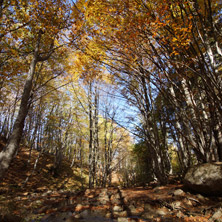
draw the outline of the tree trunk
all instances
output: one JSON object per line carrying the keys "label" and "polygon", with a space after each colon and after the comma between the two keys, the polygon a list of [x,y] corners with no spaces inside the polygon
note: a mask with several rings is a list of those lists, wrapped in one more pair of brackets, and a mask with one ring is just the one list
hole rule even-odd
{"label": "tree trunk", "polygon": [[2,18],[2,13],[4,0],[0,0],[0,18]]}
{"label": "tree trunk", "polygon": [[93,148],[94,150],[93,145],[94,145],[93,140],[93,133],[94,133],[93,129],[93,125],[92,108],[92,84],[90,81],[89,86],[89,127],[90,131],[89,134],[90,132],[89,141],[89,155],[88,159],[89,167],[89,188],[93,188],[94,184],[93,183],[94,174],[93,176]]}
{"label": "tree trunk", "polygon": [[4,149],[0,154],[0,177],[1,179],[4,175],[5,171],[8,169],[11,162],[16,153],[17,153],[22,136],[25,119],[27,115],[28,111],[28,104],[32,88],[33,77],[34,77],[36,65],[38,61],[38,57],[39,47],[42,33],[40,30],[38,37],[32,61],[31,61],[29,70],[27,78],[24,86],[23,93],[20,106],[19,109],[18,115],[15,122],[12,133],[10,137],[7,145]]}

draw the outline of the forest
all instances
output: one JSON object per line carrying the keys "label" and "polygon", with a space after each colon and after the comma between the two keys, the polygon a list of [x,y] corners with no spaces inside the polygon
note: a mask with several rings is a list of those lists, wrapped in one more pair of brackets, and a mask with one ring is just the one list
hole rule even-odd
{"label": "forest", "polygon": [[[222,221],[222,54],[222,2],[217,0],[43,0],[0,0],[0,220],[4,222],[24,221],[28,222],[91,221]],[[106,216],[96,216],[91,213],[95,206],[90,201],[95,202],[106,212]],[[46,203],[42,200],[48,195],[54,198]],[[67,209],[60,205],[66,199],[73,200],[65,204]],[[131,204],[131,194],[132,200],[138,198],[138,202]],[[29,209],[29,217],[23,208]],[[96,214],[101,214],[96,207]],[[171,192],[171,197],[166,196]]]}

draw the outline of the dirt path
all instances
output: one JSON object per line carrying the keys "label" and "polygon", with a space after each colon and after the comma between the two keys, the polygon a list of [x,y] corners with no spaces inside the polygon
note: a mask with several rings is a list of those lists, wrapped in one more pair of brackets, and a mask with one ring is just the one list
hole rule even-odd
{"label": "dirt path", "polygon": [[[153,188],[153,187],[124,189],[114,187],[99,189],[88,189],[83,192],[75,193],[64,191],[46,191],[42,193],[36,194],[31,193],[26,196],[26,202],[22,202],[24,199],[18,196],[15,201],[20,201],[27,212],[33,212],[26,216],[27,221],[58,222],[91,221],[98,222],[103,221],[112,222],[116,221],[121,222],[132,221],[130,222],[143,221],[200,221],[222,221],[222,197],[205,197],[199,194],[193,194],[184,191],[182,185],[176,184]],[[20,216],[24,216],[24,213],[20,212]],[[33,210],[28,211],[29,208]],[[17,218],[16,222],[19,222]]]}

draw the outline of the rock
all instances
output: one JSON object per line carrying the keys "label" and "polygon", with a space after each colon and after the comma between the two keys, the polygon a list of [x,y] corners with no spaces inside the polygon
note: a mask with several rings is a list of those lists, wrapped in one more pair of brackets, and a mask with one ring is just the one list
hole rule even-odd
{"label": "rock", "polygon": [[193,205],[191,201],[192,200],[186,199],[183,201],[186,206],[190,207],[191,206],[192,208]]}
{"label": "rock", "polygon": [[112,214],[109,212],[104,216],[107,218],[112,218]]}
{"label": "rock", "polygon": [[91,209],[94,214],[97,215],[106,216],[107,213],[107,209],[105,208],[95,208]]}
{"label": "rock", "polygon": [[101,197],[98,199],[100,204],[104,205],[108,203],[109,201],[109,197],[107,196],[103,196],[105,197]]}
{"label": "rock", "polygon": [[86,189],[85,194],[85,195],[89,195],[91,192],[91,190],[90,189]]}
{"label": "rock", "polygon": [[169,214],[169,210],[165,207],[163,207],[161,208],[156,210],[156,214],[161,215],[159,216],[164,216],[168,214]]}
{"label": "rock", "polygon": [[197,192],[209,195],[221,195],[222,193],[222,162],[215,162],[213,163],[206,163],[195,166],[190,168],[186,174],[184,178],[184,183],[187,188]]}
{"label": "rock", "polygon": [[90,215],[90,211],[89,210],[85,210],[81,212],[80,215],[81,217],[86,218]]}
{"label": "rock", "polygon": [[115,212],[119,212],[123,211],[123,208],[120,206],[117,205],[113,207],[113,211]]}
{"label": "rock", "polygon": [[42,205],[43,203],[44,202],[40,200],[36,200],[35,203],[37,205]]}
{"label": "rock", "polygon": [[83,205],[79,204],[78,203],[75,209],[75,211],[80,211],[85,207]]}
{"label": "rock", "polygon": [[128,218],[122,217],[120,217],[116,220],[119,222],[128,222]]}
{"label": "rock", "polygon": [[200,194],[196,195],[196,197],[201,201],[205,201],[206,200],[205,197],[204,197]]}
{"label": "rock", "polygon": [[127,216],[127,211],[122,211],[120,212],[113,212],[113,215],[115,218],[120,217],[127,217],[128,215]]}
{"label": "rock", "polygon": [[171,205],[173,209],[180,209],[182,207],[183,203],[180,201],[175,201],[170,204]]}
{"label": "rock", "polygon": [[156,215],[152,212],[144,212],[142,216],[144,219],[154,219],[152,218]]}
{"label": "rock", "polygon": [[142,207],[138,208],[134,207],[135,206],[131,205],[128,207],[131,215],[135,216],[139,216],[143,213],[144,209]]}
{"label": "rock", "polygon": [[211,221],[213,221],[222,222],[222,208],[221,208],[217,210],[213,215],[210,220]]}
{"label": "rock", "polygon": [[80,214],[76,214],[75,216],[74,214],[74,218],[79,219],[81,219],[81,215]]}
{"label": "rock", "polygon": [[144,207],[145,211],[149,211],[153,209],[152,205],[147,203],[144,205]]}
{"label": "rock", "polygon": [[98,198],[99,202],[103,205],[108,203],[110,201],[109,198],[108,194],[107,193],[107,189],[102,189],[100,193]]}
{"label": "rock", "polygon": [[146,203],[144,206],[144,211],[155,211],[156,209],[152,204]]}
{"label": "rock", "polygon": [[114,204],[118,205],[121,205],[122,203],[122,201],[118,199],[116,199],[112,201],[112,204],[116,205]]}
{"label": "rock", "polygon": [[44,197],[48,196],[48,193],[46,192],[42,194],[42,197]]}
{"label": "rock", "polygon": [[183,218],[184,216],[184,214],[180,211],[175,215],[179,218]]}
{"label": "rock", "polygon": [[103,188],[102,190],[101,188],[101,194],[106,194],[108,190],[107,188]]}
{"label": "rock", "polygon": [[145,210],[143,214],[142,213],[142,217],[146,219],[150,219],[154,217],[158,217],[160,216],[162,217],[170,213],[168,209],[165,207],[159,208],[155,208],[148,204],[145,204]]}
{"label": "rock", "polygon": [[116,193],[111,196],[111,201],[116,199],[120,199],[120,197],[119,193]]}
{"label": "rock", "polygon": [[39,195],[36,193],[31,193],[30,197],[31,195],[31,197],[35,197]]}
{"label": "rock", "polygon": [[118,204],[116,205],[121,204],[121,201],[120,196],[117,192],[116,194],[113,194],[110,199],[113,205],[114,204]]}
{"label": "rock", "polygon": [[185,195],[185,193],[182,189],[178,189],[174,191],[173,194],[175,196],[181,196]]}

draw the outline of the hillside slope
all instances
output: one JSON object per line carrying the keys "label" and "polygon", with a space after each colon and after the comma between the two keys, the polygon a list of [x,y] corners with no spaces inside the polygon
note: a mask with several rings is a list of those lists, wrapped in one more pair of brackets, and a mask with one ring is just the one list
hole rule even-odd
{"label": "hillside slope", "polygon": [[[35,162],[39,154],[36,150],[32,150],[31,159],[28,163],[29,155],[29,149],[24,147],[20,149],[18,155],[14,159],[9,169],[6,173],[6,175],[0,183],[0,215],[16,215],[22,217],[28,213],[32,213],[35,209],[39,207],[39,201],[31,203],[30,202],[30,197],[34,196],[39,200],[41,199],[43,193],[48,192],[66,192],[70,191],[75,193],[85,188],[87,183],[87,177],[88,173],[86,168],[81,169],[76,165],[71,168],[70,165],[71,164],[68,160],[64,159],[55,175],[52,170],[54,160],[54,156],[46,153],[41,154],[35,171],[33,169]],[[0,149],[4,146],[4,142],[1,140]],[[30,176],[28,181],[24,186],[24,183],[28,176]],[[13,221],[10,218],[9,221]]]}

